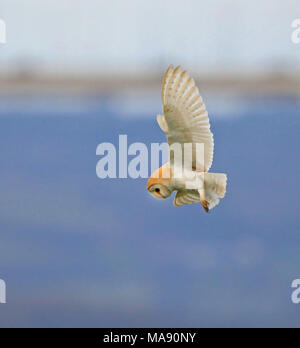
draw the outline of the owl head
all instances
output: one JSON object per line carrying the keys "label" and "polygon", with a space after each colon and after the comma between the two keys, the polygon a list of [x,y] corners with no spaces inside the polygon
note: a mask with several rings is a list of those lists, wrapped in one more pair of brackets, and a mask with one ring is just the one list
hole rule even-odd
{"label": "owl head", "polygon": [[151,175],[149,179],[147,184],[147,188],[150,194],[154,197],[158,199],[163,199],[167,198],[172,194],[171,177],[171,171],[167,163],[165,165],[161,167]]}

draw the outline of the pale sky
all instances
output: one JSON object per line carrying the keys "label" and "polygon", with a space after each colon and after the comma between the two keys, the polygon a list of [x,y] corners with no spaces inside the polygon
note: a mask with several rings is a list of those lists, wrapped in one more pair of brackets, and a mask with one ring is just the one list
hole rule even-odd
{"label": "pale sky", "polygon": [[199,0],[111,0],[0,0],[0,18],[6,22],[7,30],[7,45],[0,45],[0,73],[18,65],[24,66],[31,65],[40,69],[52,71],[137,71],[150,69],[171,63],[217,71],[236,69],[262,70],[288,67],[300,71],[300,44],[296,45],[291,42],[291,22],[296,18],[300,18],[300,0],[211,0],[207,1]]}

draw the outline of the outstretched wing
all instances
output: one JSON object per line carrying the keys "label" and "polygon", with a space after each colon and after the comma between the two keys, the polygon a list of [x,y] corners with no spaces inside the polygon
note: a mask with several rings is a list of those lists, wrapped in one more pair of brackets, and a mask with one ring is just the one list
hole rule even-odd
{"label": "outstretched wing", "polygon": [[[189,156],[192,158],[184,159],[191,163],[194,169],[198,168],[202,171],[208,171],[212,165],[214,144],[207,111],[205,106],[194,81],[187,72],[182,70],[179,66],[174,69],[171,65],[166,72],[163,80],[162,89],[162,95],[163,115],[158,115],[157,120],[162,130],[166,133],[168,144],[179,143],[182,145],[182,152],[184,148],[184,144],[189,143],[193,144],[191,153],[184,153],[185,156]],[[196,156],[196,144],[204,144],[204,155]],[[171,155],[171,165],[174,163]]]}

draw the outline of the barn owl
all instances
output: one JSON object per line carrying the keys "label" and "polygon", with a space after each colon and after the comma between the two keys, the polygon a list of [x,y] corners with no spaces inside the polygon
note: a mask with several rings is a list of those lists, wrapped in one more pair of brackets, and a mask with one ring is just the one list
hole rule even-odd
{"label": "barn owl", "polygon": [[[182,70],[179,66],[174,69],[171,65],[164,75],[161,94],[163,111],[163,115],[157,115],[157,121],[161,129],[165,132],[169,146],[169,161],[153,173],[150,177],[147,184],[147,188],[151,195],[159,199],[164,199],[169,197],[173,191],[177,191],[174,201],[174,205],[178,207],[182,205],[200,202],[206,212],[214,208],[226,194],[227,174],[211,173],[208,172],[212,164],[214,147],[213,135],[210,129],[210,125],[207,111],[205,106],[194,81],[187,72]],[[182,164],[190,161],[191,165],[190,169],[184,168],[182,176],[173,176],[176,169],[174,157],[170,151],[171,145],[178,142],[183,147],[187,144],[191,144],[192,151],[187,152],[183,151]],[[203,151],[200,155],[195,151],[198,147],[198,144],[202,144]],[[193,177],[193,185],[191,185],[191,177]]]}

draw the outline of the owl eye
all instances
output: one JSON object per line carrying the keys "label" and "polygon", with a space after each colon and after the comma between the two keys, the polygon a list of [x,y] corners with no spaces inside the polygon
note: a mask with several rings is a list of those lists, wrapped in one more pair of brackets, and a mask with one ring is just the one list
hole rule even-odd
{"label": "owl eye", "polygon": [[156,187],[155,192],[159,193],[161,191],[159,190],[161,189],[157,188]]}

